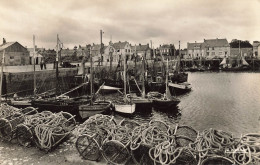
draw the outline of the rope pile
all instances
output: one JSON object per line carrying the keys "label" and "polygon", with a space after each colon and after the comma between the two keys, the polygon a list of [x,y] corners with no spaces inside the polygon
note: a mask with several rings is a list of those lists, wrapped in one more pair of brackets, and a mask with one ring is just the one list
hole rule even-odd
{"label": "rope pile", "polygon": [[75,117],[70,114],[65,112],[61,112],[57,113],[54,113],[47,117],[47,118],[44,123],[39,124],[35,126],[34,131],[36,138],[36,143],[40,149],[44,149],[44,150],[48,151],[57,145],[66,137],[67,137],[74,128],[76,124],[76,122],[74,118]]}
{"label": "rope pile", "polygon": [[19,113],[20,109],[16,108],[12,106],[7,105],[9,104],[3,103],[1,104],[0,105],[0,118],[5,118],[9,116],[11,116],[17,113]]}
{"label": "rope pile", "polygon": [[136,164],[148,165],[151,164],[161,164],[165,165],[176,164],[193,164],[204,165],[212,163],[225,164],[240,164],[238,165],[254,163],[256,164],[260,162],[260,134],[249,134],[245,135],[240,138],[234,138],[230,133],[219,130],[209,129],[199,133],[191,127],[188,126],[170,125],[160,121],[153,120],[145,124],[140,124],[136,122],[128,120],[123,120],[118,124],[112,119],[114,118],[104,115],[95,115],[90,118],[78,128],[78,138],[76,144],[79,153],[84,159],[93,160],[98,160],[102,155],[106,160],[108,162],[114,164],[124,164],[131,159]]}
{"label": "rope pile", "polygon": [[[19,124],[24,122],[25,118],[26,115],[33,114],[37,112],[37,111],[35,108],[29,107],[22,109],[17,109],[11,106],[7,105],[2,105],[1,114],[6,117],[0,119],[0,137],[8,141],[10,141],[15,138],[16,138],[16,131],[17,127]],[[5,108],[7,109],[4,109]],[[8,112],[9,111],[11,112]]]}
{"label": "rope pile", "polygon": [[29,115],[25,116],[25,118],[24,122],[18,125],[17,128],[17,138],[19,143],[24,146],[30,146],[35,140],[35,134],[34,129],[37,125],[49,122],[53,117],[53,113],[49,111],[42,111],[44,112],[33,114],[35,115]]}
{"label": "rope pile", "polygon": [[112,117],[106,115],[98,114],[93,116],[92,116],[82,124],[77,127],[73,132],[73,133],[77,138],[78,136],[76,143],[76,148],[80,154],[84,159],[93,160],[97,160],[100,158],[101,154],[101,147],[105,139],[108,138],[108,134],[110,134],[112,128],[116,127],[116,123]]}

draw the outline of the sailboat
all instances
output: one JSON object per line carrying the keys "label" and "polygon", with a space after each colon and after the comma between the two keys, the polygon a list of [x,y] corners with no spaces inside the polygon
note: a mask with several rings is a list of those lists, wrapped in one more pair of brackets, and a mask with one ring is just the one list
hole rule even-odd
{"label": "sailboat", "polygon": [[[246,61],[244,57],[245,56],[240,55],[238,58],[238,61],[236,66],[234,67],[232,67],[232,65],[228,63],[227,64],[227,60],[225,56],[224,58],[220,64],[220,70],[225,71],[234,71],[232,72],[241,71],[247,71],[251,69],[251,68],[247,62]],[[229,61],[230,63],[230,60]]]}
{"label": "sailboat", "polygon": [[[191,89],[191,84],[187,82],[188,78],[188,73],[182,72],[180,70],[180,52],[179,55],[175,64],[175,68],[173,73],[171,77],[170,78],[171,81],[168,84],[168,86],[172,88],[172,93],[178,94],[182,94],[190,91]],[[180,41],[179,43],[179,53],[180,51]]]}
{"label": "sailboat", "polygon": [[[147,98],[145,90],[145,58],[143,54],[142,61],[142,72],[141,76],[142,80],[142,90],[140,89],[138,84],[136,80],[134,79],[135,82],[138,89],[141,94],[141,96],[137,96],[135,93],[131,93],[131,89],[130,91],[127,98],[130,103],[130,101],[135,104],[136,104],[136,110],[139,110],[139,112],[144,112],[145,109],[145,112],[153,110],[152,109],[152,104],[151,100]],[[129,84],[129,88],[131,87]]]}
{"label": "sailboat", "polygon": [[165,81],[166,90],[164,94],[156,93],[157,92],[149,93],[148,94],[151,98],[153,102],[153,106],[154,108],[162,111],[175,110],[177,105],[180,103],[180,100],[176,98],[171,96],[169,89],[168,83],[168,59],[167,59],[166,82]]}
{"label": "sailboat", "polygon": [[58,95],[59,80],[58,76],[59,72],[58,73],[59,52],[61,49],[60,47],[61,43],[57,34],[57,40],[56,59],[56,97],[44,98],[38,97],[40,98],[34,98],[31,102],[33,107],[36,107],[40,109],[38,110],[48,110],[53,112],[57,112],[64,111],[68,112],[72,114],[78,115],[78,106],[83,104],[87,104],[90,103],[91,96],[82,96],[78,97],[70,98],[67,94],[89,83],[83,83],[67,92],[60,95]]}
{"label": "sailboat", "polygon": [[134,113],[136,108],[136,104],[132,102],[130,95],[127,95],[126,92],[127,79],[126,76],[126,57],[124,57],[124,71],[123,73],[124,85],[123,102],[121,103],[117,103],[113,106],[115,106],[115,111],[122,114],[132,114]]}
{"label": "sailboat", "polygon": [[93,68],[92,55],[90,52],[90,61],[91,65],[90,70],[90,91],[92,97],[89,104],[84,104],[79,106],[79,114],[81,118],[82,119],[84,120],[85,119],[96,114],[99,114],[104,113],[110,110],[112,110],[112,103],[111,101],[99,100],[94,102],[93,97],[95,97],[99,91],[103,86],[105,84],[102,84],[98,91],[93,96]]}

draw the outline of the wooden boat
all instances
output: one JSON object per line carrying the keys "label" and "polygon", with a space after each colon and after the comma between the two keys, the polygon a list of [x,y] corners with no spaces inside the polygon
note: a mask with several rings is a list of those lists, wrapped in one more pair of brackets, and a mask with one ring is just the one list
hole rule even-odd
{"label": "wooden boat", "polygon": [[178,60],[176,62],[175,69],[174,73],[172,77],[170,77],[171,82],[167,82],[172,94],[177,95],[183,94],[187,92],[191,91],[191,84],[187,82],[188,80],[188,73],[182,72],[180,70],[180,57],[178,57]]}
{"label": "wooden boat", "polygon": [[166,83],[166,90],[164,95],[156,93],[150,94],[152,96],[158,96],[156,97],[152,97],[151,99],[153,102],[153,107],[156,109],[164,111],[172,111],[177,110],[176,107],[180,102],[180,100],[176,98],[171,96],[169,89],[168,82],[168,59],[167,62],[167,67],[166,76],[166,80],[165,85]]}
{"label": "wooden boat", "polygon": [[180,83],[174,83],[170,82],[168,83],[169,87],[172,87],[172,91],[170,92],[177,94],[177,95],[179,94],[183,94],[188,92],[191,91],[192,88],[190,83],[186,82]]}
{"label": "wooden boat", "polygon": [[115,111],[123,114],[133,114],[135,112],[136,104],[132,103],[133,104],[129,103],[131,104],[117,104],[113,105],[115,106]]}
{"label": "wooden boat", "polygon": [[123,98],[124,102],[122,104],[118,104],[118,103],[114,105],[115,107],[115,112],[117,112],[123,114],[132,114],[134,113],[136,108],[136,104],[133,103],[131,99],[129,100],[131,101],[127,101],[126,90],[126,58],[124,58],[124,77],[123,75],[124,81],[124,91],[123,95],[124,99]]}
{"label": "wooden boat", "polygon": [[83,120],[90,117],[91,116],[95,115],[96,114],[102,114],[108,112],[112,110],[112,102],[110,101],[105,101],[101,100],[99,101],[95,101],[94,103],[86,105],[80,105],[79,108],[79,114],[80,116]]}
{"label": "wooden boat", "polygon": [[[107,111],[112,110],[112,102],[110,101],[104,101],[106,100],[101,101],[97,101],[93,102],[94,98],[92,97],[89,104],[80,105],[79,108],[79,114],[81,118],[82,119],[84,120],[85,119],[96,114],[98,114],[103,113]],[[90,96],[95,96],[96,96],[99,91],[100,90],[101,90],[104,85],[104,82],[95,94],[93,95],[93,66],[92,59],[92,55],[90,52],[90,62],[91,66],[90,69]]]}
{"label": "wooden boat", "polygon": [[47,110],[54,112],[59,112],[61,111],[68,112],[78,117],[78,106],[84,104],[89,104],[91,99],[95,99],[89,96],[83,96],[72,98],[68,97],[70,96],[65,96],[69,93],[79,88],[80,87],[85,85],[89,83],[83,83],[77,87],[76,87],[69,91],[61,95],[58,95],[59,82],[58,73],[59,75],[58,68],[59,56],[59,52],[61,49],[61,43],[57,34],[57,41],[56,60],[56,80],[57,78],[56,85],[56,97],[46,98],[36,98],[31,101],[32,106],[39,108],[40,111]]}

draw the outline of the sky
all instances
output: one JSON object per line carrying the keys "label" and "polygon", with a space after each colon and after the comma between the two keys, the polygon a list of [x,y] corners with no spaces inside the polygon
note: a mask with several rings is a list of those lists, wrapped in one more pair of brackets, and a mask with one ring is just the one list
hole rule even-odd
{"label": "sky", "polygon": [[0,0],[0,43],[2,43],[2,38],[5,38],[7,42],[17,41],[24,46],[33,47],[33,35],[35,35],[37,47],[55,49],[56,43],[57,33],[65,48],[72,48],[79,45],[84,46],[87,44],[100,43],[100,30],[103,30],[103,42],[106,46],[111,39],[112,42],[127,41],[133,44],[146,44],[152,42],[155,47],[161,44],[174,44],[177,49],[181,41],[181,49],[186,48],[188,42],[203,42],[204,39],[226,38],[229,42],[233,39],[249,40],[251,42],[260,40],[260,0],[61,0]]}

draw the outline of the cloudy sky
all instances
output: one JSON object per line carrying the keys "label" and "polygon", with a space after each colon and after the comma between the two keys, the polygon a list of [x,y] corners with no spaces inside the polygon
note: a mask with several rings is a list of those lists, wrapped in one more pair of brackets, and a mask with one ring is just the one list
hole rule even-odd
{"label": "cloudy sky", "polygon": [[173,43],[178,48],[178,41],[181,40],[181,48],[185,48],[188,42],[200,42],[204,39],[227,38],[229,42],[233,39],[249,40],[251,43],[255,40],[260,40],[260,0],[61,0],[0,0],[0,14],[1,18],[0,25],[0,38],[6,38],[7,42],[16,41],[27,47],[32,47],[32,39],[33,33],[36,37],[36,43],[38,47],[55,48],[56,37],[57,33],[66,48],[71,48],[75,45],[84,45],[94,43],[100,43],[100,30],[104,30],[103,41],[107,45],[112,35],[112,42],[123,41],[128,41],[133,44],[141,43],[146,45],[151,39],[156,47],[160,44]]}

